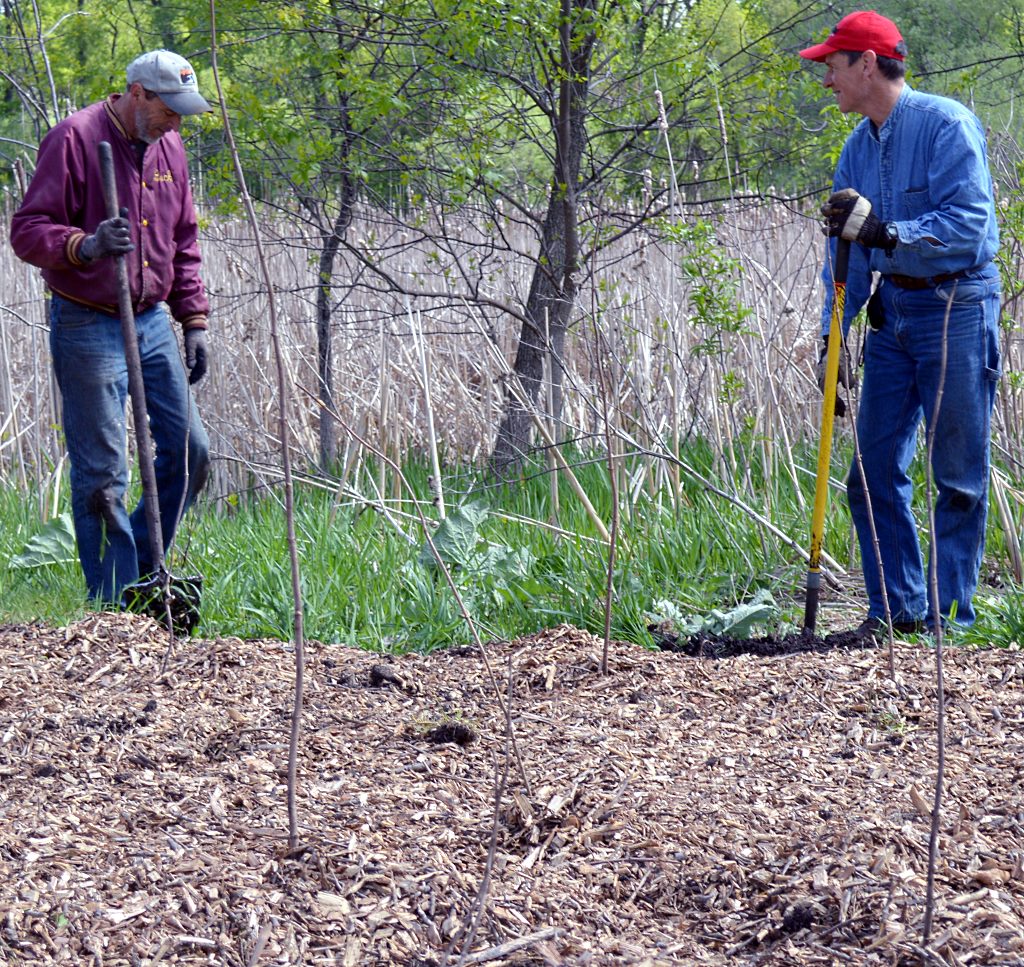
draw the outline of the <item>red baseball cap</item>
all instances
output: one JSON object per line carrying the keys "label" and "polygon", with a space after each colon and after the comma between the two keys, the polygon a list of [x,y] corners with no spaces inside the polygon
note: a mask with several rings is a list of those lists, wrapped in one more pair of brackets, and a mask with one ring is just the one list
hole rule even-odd
{"label": "red baseball cap", "polygon": [[832,53],[839,51],[861,52],[872,49],[877,55],[903,60],[905,55],[899,47],[903,39],[896,25],[890,20],[874,11],[857,11],[841,19],[825,42],[800,51],[800,56],[813,61],[821,62]]}

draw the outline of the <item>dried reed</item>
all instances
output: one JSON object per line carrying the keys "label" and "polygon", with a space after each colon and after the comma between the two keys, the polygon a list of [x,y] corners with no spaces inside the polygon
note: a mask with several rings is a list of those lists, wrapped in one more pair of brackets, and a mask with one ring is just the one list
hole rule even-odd
{"label": "dried reed", "polygon": [[[750,497],[757,485],[750,468],[756,456],[772,481],[794,489],[813,472],[795,457],[799,442],[815,438],[819,399],[813,376],[822,289],[817,274],[822,243],[816,221],[782,204],[733,205],[715,217],[717,243],[739,264],[738,299],[751,311],[742,331],[722,333],[720,351],[707,355],[693,351],[706,336],[694,323],[693,284],[679,266],[680,250],[644,233],[627,236],[595,258],[580,290],[580,306],[592,306],[588,286],[597,286],[598,320],[614,363],[607,370],[613,422],[646,445],[658,439],[675,448],[688,437],[715,441],[719,472]],[[396,286],[370,281],[350,252],[335,281],[335,405],[344,424],[365,427],[366,438],[388,455],[440,452],[447,461],[478,462],[488,454],[499,422],[507,373],[520,322],[508,311],[523,306],[532,268],[533,241],[526,228],[510,221],[500,226],[507,248],[496,249],[492,222],[468,218],[438,244],[429,213],[422,213],[420,236],[384,212],[366,210],[353,224],[350,236]],[[255,265],[253,237],[243,222],[207,217],[203,236],[204,276],[212,301],[213,361],[197,396],[218,457],[207,494],[217,498],[267,484],[263,467],[276,461],[279,446],[266,294]],[[49,367],[43,288],[37,273],[2,246],[0,259],[0,480],[22,487],[42,484],[61,464],[60,416]],[[316,404],[316,237],[300,224],[268,219],[261,231],[274,277],[285,366],[295,389],[287,413],[296,466],[317,467],[320,411]],[[566,348],[563,421],[557,437],[602,443],[603,432],[588,324],[571,332]],[[1024,389],[1016,375],[1001,385],[994,423],[994,452],[1010,456],[1010,474],[1021,472],[1019,441],[1024,435]],[[1020,374],[1024,349],[1019,320],[1013,319],[1004,341],[1004,373]],[[655,459],[623,494],[671,486],[670,469]],[[345,457],[349,472],[362,465],[363,455],[350,452]],[[761,507],[774,498],[766,492],[755,495]],[[472,294],[462,284],[469,277],[477,282]],[[410,305],[419,323],[410,328]]]}

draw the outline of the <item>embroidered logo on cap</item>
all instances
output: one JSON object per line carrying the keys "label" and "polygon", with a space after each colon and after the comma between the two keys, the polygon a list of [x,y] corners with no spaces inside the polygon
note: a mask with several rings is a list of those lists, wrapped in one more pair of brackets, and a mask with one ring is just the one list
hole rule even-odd
{"label": "embroidered logo on cap", "polygon": [[187,67],[183,67],[179,73],[181,85],[191,85],[194,81],[194,76],[192,70]]}

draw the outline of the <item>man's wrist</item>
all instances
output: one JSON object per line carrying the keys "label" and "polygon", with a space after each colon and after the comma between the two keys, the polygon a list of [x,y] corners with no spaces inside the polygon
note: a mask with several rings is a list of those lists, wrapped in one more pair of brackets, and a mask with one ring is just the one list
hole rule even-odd
{"label": "man's wrist", "polygon": [[191,330],[206,330],[209,328],[208,323],[208,318],[206,314],[195,314],[182,319],[180,323],[183,332],[187,332]]}
{"label": "man's wrist", "polygon": [[867,247],[887,249],[891,246],[889,226],[894,223],[883,222],[871,212],[865,220],[858,233],[856,240]]}
{"label": "man's wrist", "polygon": [[91,265],[94,260],[90,257],[88,248],[86,244],[90,236],[83,232],[79,232],[69,237],[65,247],[67,257],[69,262],[74,266],[80,266]]}

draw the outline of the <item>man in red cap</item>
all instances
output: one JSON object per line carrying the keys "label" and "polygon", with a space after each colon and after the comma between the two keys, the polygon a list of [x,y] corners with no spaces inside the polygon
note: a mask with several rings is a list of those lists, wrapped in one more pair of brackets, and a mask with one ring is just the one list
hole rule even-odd
{"label": "man in red cap", "polygon": [[[855,460],[848,478],[848,499],[858,535],[870,613],[858,631],[877,638],[888,617],[900,633],[933,628],[937,621],[970,624],[974,619],[973,600],[984,548],[988,488],[990,420],[1000,368],[999,337],[1000,279],[993,259],[998,247],[997,223],[984,132],[976,116],[955,100],[917,92],[905,82],[906,45],[895,23],[873,11],[858,11],[843,18],[824,42],[801,51],[801,57],[825,64],[824,86],[833,92],[839,111],[864,115],[843,148],[833,181],[833,193],[822,208],[829,247],[822,275],[826,287],[821,329],[826,338],[830,327],[833,286],[831,271],[838,237],[851,242],[843,333],[865,305],[871,330],[865,342],[863,386],[857,422],[863,477]],[[912,483],[907,471],[918,445],[917,433],[922,417],[932,444],[932,471],[937,492],[933,552],[938,591],[938,614],[929,593],[912,506]],[[840,382],[851,389],[852,366],[840,365]],[[880,554],[876,555],[870,524],[873,516]]]}

